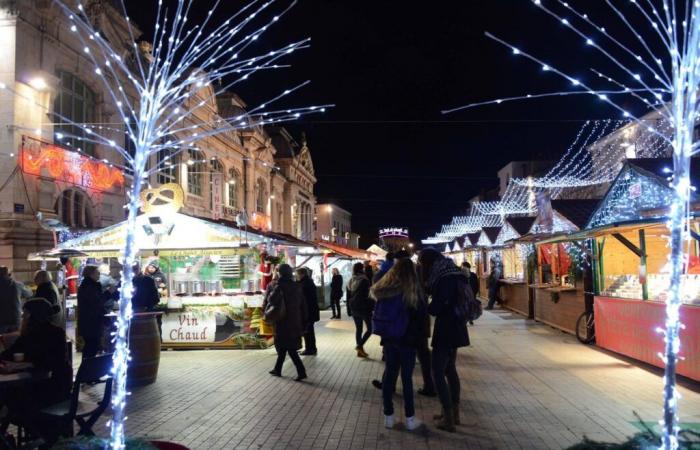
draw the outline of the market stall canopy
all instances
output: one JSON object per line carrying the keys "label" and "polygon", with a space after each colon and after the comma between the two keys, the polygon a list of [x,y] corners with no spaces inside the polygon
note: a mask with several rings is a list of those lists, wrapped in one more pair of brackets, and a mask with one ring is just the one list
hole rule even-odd
{"label": "market stall canopy", "polygon": [[57,248],[49,250],[35,253],[30,253],[28,257],[28,261],[58,261],[62,258],[72,258],[88,256],[86,253],[73,249],[69,248]]}
{"label": "market stall canopy", "polygon": [[[215,250],[220,254],[236,253],[238,249],[261,243],[267,239],[262,235],[227,226],[177,213],[164,215],[152,214],[142,214],[136,218],[136,241],[140,250],[151,252],[157,250],[163,255],[194,255],[199,253],[210,253]],[[59,244],[58,249],[68,249],[77,250],[94,257],[117,257],[121,255],[124,247],[126,235],[126,221],[86,234]]]}
{"label": "market stall canopy", "polygon": [[[598,208],[586,223],[585,229],[591,229],[612,224],[639,220],[663,218],[667,216],[674,196],[674,192],[667,179],[673,165],[672,161],[666,158],[658,159],[646,158],[627,160],[620,172],[611,185]],[[691,161],[691,186],[700,180],[700,166]],[[696,194],[691,193],[691,204],[697,209],[698,198]]]}
{"label": "market stall canopy", "polygon": [[370,260],[375,254],[370,252],[359,249],[346,247],[339,244],[332,243],[324,241],[317,241],[316,244],[319,247],[323,249],[324,248],[338,255],[346,257],[350,259],[359,260]]}
{"label": "market stall canopy", "polygon": [[372,244],[367,250],[367,251],[376,255],[379,259],[383,259],[387,257],[386,256],[388,252],[382,248],[375,244]]}

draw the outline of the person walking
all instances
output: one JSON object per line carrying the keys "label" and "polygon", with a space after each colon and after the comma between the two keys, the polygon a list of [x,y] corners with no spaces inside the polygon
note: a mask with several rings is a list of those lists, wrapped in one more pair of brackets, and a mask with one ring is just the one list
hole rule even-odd
{"label": "person walking", "polygon": [[14,280],[8,267],[4,266],[0,266],[0,334],[16,332],[20,329],[21,315],[21,300],[31,298],[32,294],[30,290],[25,287],[23,283]]}
{"label": "person walking", "polygon": [[[373,300],[369,296],[370,286],[370,282],[365,273],[365,266],[360,262],[353,264],[353,276],[348,284],[347,299],[349,313],[353,318],[355,324],[356,334],[356,345],[355,349],[358,357],[365,358],[369,356],[364,350],[363,346],[372,334],[372,328],[371,321],[374,304]],[[366,330],[363,335],[363,322]]]}
{"label": "person walking", "polygon": [[492,310],[495,303],[501,304],[502,302],[498,295],[499,286],[502,273],[501,268],[499,263],[496,259],[492,258],[490,261],[491,265],[491,271],[489,274],[487,286],[488,288],[488,301],[486,309],[488,310]]}
{"label": "person walking", "polygon": [[304,334],[304,351],[300,353],[303,355],[317,355],[317,350],[315,332],[314,327],[316,322],[320,321],[320,312],[317,297],[317,288],[311,277],[310,269],[302,267],[296,270],[297,278],[297,283],[300,285],[307,309],[308,309],[306,325],[306,330]]}
{"label": "person walking", "polygon": [[442,413],[435,416],[438,421],[437,428],[451,432],[455,432],[455,425],[459,423],[460,381],[456,366],[457,349],[470,344],[467,326],[467,296],[471,294],[466,276],[453,262],[434,249],[426,249],[420,252],[419,263],[422,267],[422,274],[426,292],[433,298],[427,310],[435,319],[432,341],[432,365],[434,381],[442,407]]}
{"label": "person walking", "polygon": [[420,292],[419,283],[414,265],[410,259],[400,259],[371,289],[371,295],[377,302],[374,318],[376,322],[375,332],[381,333],[385,357],[385,368],[382,383],[382,390],[385,424],[385,428],[393,428],[395,421],[393,402],[392,398],[396,387],[397,379],[400,372],[403,389],[403,395],[407,430],[414,430],[422,424],[415,416],[412,376],[415,365],[417,347],[423,337],[427,307]]}
{"label": "person walking", "polygon": [[277,354],[277,359],[274,367],[269,373],[274,376],[280,376],[287,353],[297,369],[296,381],[301,381],[307,378],[306,371],[302,361],[297,352],[301,347],[302,337],[307,329],[308,314],[309,310],[303,293],[301,284],[293,281],[293,269],[287,264],[282,264],[277,267],[279,278],[271,282],[272,287],[266,301],[267,302],[264,314],[266,320],[274,323],[274,343]]}
{"label": "person walking", "polygon": [[331,305],[333,315],[332,315],[331,319],[341,319],[341,314],[340,301],[343,295],[343,278],[338,269],[334,267],[332,270],[331,291],[330,295]]}
{"label": "person walking", "polygon": [[66,327],[63,318],[63,313],[59,299],[58,287],[53,283],[51,273],[45,270],[35,271],[34,280],[36,287],[34,298],[42,298],[48,301],[51,306],[56,310],[54,314],[51,315],[50,322],[53,325],[62,328]]}
{"label": "person walking", "polygon": [[78,335],[83,339],[84,345],[82,351],[82,359],[95,357],[101,348],[102,332],[102,327],[105,311],[105,298],[102,286],[99,281],[100,274],[97,266],[92,265],[88,265],[84,267],[82,274],[83,279],[78,289],[77,299],[78,317]]}

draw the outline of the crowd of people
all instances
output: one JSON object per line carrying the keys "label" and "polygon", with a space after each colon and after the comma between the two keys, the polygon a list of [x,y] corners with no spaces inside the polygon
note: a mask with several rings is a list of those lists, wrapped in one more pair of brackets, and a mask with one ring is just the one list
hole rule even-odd
{"label": "crowd of people", "polygon": [[[470,312],[479,290],[478,280],[468,264],[458,268],[453,261],[432,249],[424,249],[415,264],[407,252],[389,253],[376,272],[369,263],[354,263],[346,288],[347,313],[355,323],[355,351],[361,359],[369,356],[364,347],[373,334],[380,336],[385,369],[381,380],[372,380],[372,384],[382,391],[384,422],[386,428],[394,428],[396,421],[393,398],[399,376],[401,377],[407,430],[415,430],[423,424],[415,416],[413,380],[412,375],[418,358],[424,385],[416,392],[429,397],[438,397],[442,410],[434,416],[438,429],[454,432],[459,424],[460,382],[456,364],[458,348],[470,345],[467,323],[474,319]],[[277,359],[270,374],[280,377],[287,354],[292,359],[297,371],[297,382],[308,377],[300,355],[317,355],[314,324],[320,319],[315,287],[308,268],[298,268],[295,274],[291,266],[283,264],[276,267],[274,279],[267,289],[263,306],[265,320],[273,324]],[[342,319],[340,301],[343,296],[343,277],[337,269],[332,269],[331,296],[332,320]],[[303,340],[305,349],[300,352]]]}

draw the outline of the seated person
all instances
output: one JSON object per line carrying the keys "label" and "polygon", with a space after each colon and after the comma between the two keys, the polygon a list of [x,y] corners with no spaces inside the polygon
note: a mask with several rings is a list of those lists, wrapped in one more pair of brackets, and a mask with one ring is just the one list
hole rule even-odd
{"label": "seated person", "polygon": [[34,298],[27,301],[23,306],[23,313],[19,337],[9,348],[0,354],[0,366],[7,366],[3,361],[13,361],[13,355],[20,353],[24,355],[24,361],[32,364],[34,369],[50,372],[50,377],[13,390],[6,399],[7,404],[12,411],[21,415],[31,414],[48,405],[64,400],[69,397],[72,383],[71,372],[71,367],[66,355],[66,335],[64,330],[50,323],[52,316],[60,311],[60,307],[51,304],[43,298]]}

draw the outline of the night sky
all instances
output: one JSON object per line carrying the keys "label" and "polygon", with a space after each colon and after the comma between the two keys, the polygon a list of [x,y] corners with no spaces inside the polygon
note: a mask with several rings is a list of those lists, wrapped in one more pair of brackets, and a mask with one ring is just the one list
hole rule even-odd
{"label": "night sky", "polygon": [[[288,106],[333,103],[337,105],[331,112],[286,125],[297,137],[306,132],[318,179],[315,191],[320,202],[335,202],[352,213],[353,230],[360,233],[365,246],[375,241],[378,228],[390,226],[408,227],[415,241],[434,233],[455,214],[466,212],[468,199],[482,191],[497,186],[496,171],[511,160],[558,159],[586,119],[620,118],[620,114],[588,95],[490,106],[443,116],[440,110],[468,103],[508,96],[569,89],[568,84],[483,36],[487,30],[581,79],[594,78],[588,67],[609,67],[571,31],[533,6],[530,0],[485,0],[414,2],[394,0],[302,0],[256,47],[255,54],[310,36],[312,47],[290,57],[291,69],[264,74],[237,89],[237,93],[252,106],[267,99],[269,95],[308,79],[313,83],[288,101]],[[130,14],[147,31],[152,9],[143,9],[143,1],[128,2]],[[219,14],[222,20],[242,2],[226,0]],[[586,2],[578,2],[590,14],[604,16],[611,14]],[[196,0],[204,13],[211,2]]]}

